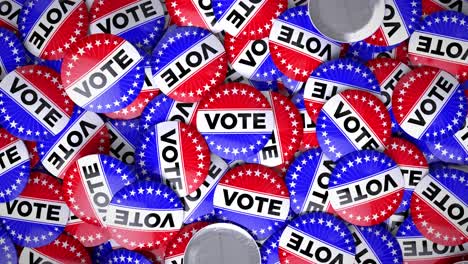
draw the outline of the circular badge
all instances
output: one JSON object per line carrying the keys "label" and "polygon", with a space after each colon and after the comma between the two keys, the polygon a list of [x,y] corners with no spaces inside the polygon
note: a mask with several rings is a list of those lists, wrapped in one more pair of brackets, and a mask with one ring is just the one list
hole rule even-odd
{"label": "circular badge", "polygon": [[309,115],[305,106],[304,97],[303,95],[304,91],[302,90],[296,94],[292,97],[291,101],[295,104],[296,108],[298,109],[303,122],[302,121],[303,127],[303,136],[301,140],[300,147],[300,151],[305,151],[314,148],[318,147],[319,145],[316,132],[316,125]]}
{"label": "circular badge", "polygon": [[162,122],[167,121],[180,121],[189,125],[194,124],[195,114],[194,114],[199,106],[199,102],[189,103],[179,102],[172,99],[164,94],[160,94],[151,101],[150,101],[146,107],[143,111],[140,120],[140,128],[144,131],[148,130],[155,125]]}
{"label": "circular badge", "polygon": [[369,226],[381,223],[395,212],[400,204],[403,197],[404,189],[404,180],[400,169],[394,161],[386,155],[374,150],[364,150],[351,153],[338,160],[335,168],[331,173],[328,191],[329,190],[331,205],[340,217],[352,224],[363,226]]}
{"label": "circular badge", "polygon": [[1,1],[0,2],[0,27],[13,31],[16,33],[18,30],[18,20],[19,14],[22,8],[23,4],[25,0],[3,0]]}
{"label": "circular badge", "polygon": [[280,238],[278,251],[281,263],[293,263],[297,264],[316,263],[354,263],[354,259],[356,250],[351,232],[343,221],[332,215],[320,212],[315,212],[299,216],[287,225]]}
{"label": "circular badge", "polygon": [[424,17],[433,13],[446,10],[451,10],[459,12],[466,14],[468,14],[468,2],[455,0],[456,1],[438,0],[422,0],[422,4],[423,16]]}
{"label": "circular badge", "polygon": [[462,81],[468,80],[468,64],[467,60],[468,52],[467,48],[468,34],[466,34],[468,27],[468,16],[458,12],[450,11],[442,11],[426,17],[421,28],[412,34],[409,43],[409,53],[410,59],[413,65],[420,65],[435,66],[450,73]]}
{"label": "circular badge", "polygon": [[301,117],[294,104],[286,97],[276,92],[262,92],[270,103],[273,111],[276,125],[272,134],[264,148],[254,156],[247,159],[247,162],[258,163],[270,167],[275,167],[281,171],[285,171],[294,157],[294,155],[300,147],[300,143],[303,135],[302,126],[303,128]]}
{"label": "circular badge", "polygon": [[90,34],[94,34],[101,33],[117,35],[127,40],[138,47],[142,47],[151,49],[160,38],[162,36],[165,25],[165,16],[162,2],[157,0],[151,0],[139,1],[131,0],[115,1],[107,0],[97,1],[95,0],[90,9]]}
{"label": "circular badge", "polygon": [[73,111],[73,104],[64,92],[60,83],[60,76],[51,69],[44,66],[24,66],[18,68],[4,77],[0,84],[0,105],[2,105],[1,113],[4,118],[0,118],[0,124],[12,134],[24,140],[39,141],[47,140],[54,136],[58,135],[65,127],[68,123]]}
{"label": "circular badge", "polygon": [[222,159],[218,156],[214,154],[210,154],[211,161],[207,177],[205,179],[198,189],[186,196],[180,198],[184,208],[184,223],[186,224],[191,223],[198,220],[205,220],[205,216],[210,217],[211,219],[211,214],[214,210],[213,205],[213,199],[215,188],[220,180],[228,170],[229,168],[228,164]]}
{"label": "circular badge", "polygon": [[427,147],[436,157],[444,162],[457,164],[464,165],[468,163],[468,145],[465,141],[467,140],[468,134],[468,124],[465,118],[465,123],[464,127],[457,132],[451,137],[433,142],[426,142]]}
{"label": "circular badge", "polygon": [[42,165],[51,174],[56,177],[63,179],[64,174],[75,161],[84,156],[96,153],[108,153],[110,148],[109,134],[104,122],[97,114],[76,107],[70,121],[65,128],[63,132],[49,140],[38,143],[38,147]]}
{"label": "circular badge", "polygon": [[30,157],[25,143],[19,139],[11,135],[4,129],[0,128],[0,179],[1,177],[0,186],[0,203],[8,202],[18,197],[25,187],[28,181],[30,174]]}
{"label": "circular badge", "polygon": [[110,239],[110,235],[105,228],[97,225],[87,223],[76,217],[71,211],[69,220],[66,226],[64,231],[71,235],[76,239],[80,241],[85,247],[94,247],[100,245],[104,243]]}
{"label": "circular badge", "polygon": [[0,229],[0,246],[2,250],[2,254],[0,256],[0,262],[2,263],[9,264],[13,264],[18,263],[18,257],[16,249],[14,244],[13,243],[11,238],[5,229],[3,227],[1,228]]}
{"label": "circular badge", "polygon": [[305,82],[309,77],[311,72],[319,66],[323,62],[338,58],[341,50],[341,44],[324,37],[313,25],[308,15],[307,6],[301,6],[288,9],[284,12],[273,22],[273,26],[269,38],[269,46],[273,61],[281,72],[288,77],[298,81]]}
{"label": "circular badge", "polygon": [[438,140],[452,136],[463,127],[463,121],[466,115],[467,105],[463,90],[456,79],[447,72],[430,67],[421,67],[413,70],[402,77],[395,88],[392,98],[392,107],[395,118],[402,130],[415,139],[430,141]]}
{"label": "circular badge", "polygon": [[[4,28],[0,28],[0,48],[3,52],[0,55],[0,81],[9,73],[17,68],[26,64],[26,54],[25,49],[23,45],[16,35],[12,32]],[[5,3],[10,4],[15,4],[15,1],[0,1],[0,26],[1,22],[2,12],[4,9]]]}
{"label": "circular badge", "polygon": [[65,91],[75,103],[86,110],[98,113],[107,113],[117,111],[127,106],[136,99],[142,88],[145,77],[142,62],[142,58],[137,49],[124,39],[120,37],[108,34],[95,34],[80,39],[66,54],[63,61],[61,75]]}
{"label": "circular badge", "polygon": [[280,225],[286,221],[288,215],[290,203],[289,198],[289,193],[285,183],[274,171],[262,165],[250,164],[245,164],[232,169],[226,173],[216,187],[213,201],[216,214],[219,219],[235,222],[249,230],[254,235],[257,240],[262,240],[273,234]]}
{"label": "circular badge", "polygon": [[184,1],[176,0],[166,0],[166,6],[169,14],[171,18],[171,22],[179,26],[194,26],[204,28],[209,30],[212,32],[216,32],[220,31],[217,22],[212,6],[212,0],[205,1],[195,0]]}
{"label": "circular badge", "polygon": [[348,58],[344,58],[326,62],[321,65],[313,71],[306,83],[304,93],[304,99],[306,107],[310,116],[314,122],[317,122],[318,116],[324,104],[333,96],[345,90],[352,89],[366,91],[378,96],[380,95],[380,87],[375,76],[367,66]]}
{"label": "circular badge", "polygon": [[409,209],[412,194],[415,188],[422,178],[428,174],[429,170],[427,160],[417,146],[401,138],[392,137],[389,141],[386,149],[384,153],[396,162],[403,176],[405,189],[402,202],[396,211],[396,213],[404,212]]}
{"label": "circular badge", "polygon": [[433,264],[451,264],[461,260],[465,259],[466,255],[467,245],[451,246],[444,246],[444,245],[435,243],[423,236],[414,223],[413,218],[409,215],[405,220],[400,227],[396,235],[397,240],[402,250],[404,262],[406,264],[418,264],[422,263]]}
{"label": "circular badge", "polygon": [[129,165],[134,165],[135,161],[135,150],[140,139],[141,135],[139,131],[139,127],[140,119],[135,119],[131,120],[109,120],[105,123],[109,131],[111,144],[110,149],[110,155]]}
{"label": "circular badge", "polygon": [[40,247],[48,244],[55,240],[63,231],[68,220],[70,211],[62,197],[60,182],[55,178],[46,174],[35,172],[30,175],[28,183],[22,193],[14,200],[4,203],[0,203],[0,217],[3,225],[11,236],[14,243],[20,246],[27,247]]}
{"label": "circular badge", "polygon": [[330,202],[330,198],[328,190],[330,176],[336,164],[324,154],[319,147],[307,151],[303,153],[294,160],[288,170],[285,179],[291,198],[291,208],[296,214],[317,211],[333,213]]}
{"label": "circular badge", "polygon": [[206,97],[201,101],[196,114],[196,122],[198,131],[204,136],[211,151],[223,158],[230,160],[234,160],[246,158],[257,154],[267,143],[274,130],[275,124],[274,114],[271,105],[261,92],[248,85],[237,83],[229,83],[221,86],[214,90]]}
{"label": "circular badge", "polygon": [[164,263],[184,263],[184,253],[187,246],[194,235],[201,229],[209,225],[209,222],[197,222],[183,227],[179,232],[168,244],[165,251],[164,258]]}
{"label": "circular badge", "polygon": [[287,0],[250,0],[246,2],[233,0],[212,0],[212,5],[215,16],[219,24],[219,28],[221,28],[227,33],[237,38],[260,39],[268,37],[272,26],[272,21],[277,18],[280,14],[288,8]]}
{"label": "circular badge", "polygon": [[133,169],[120,161],[107,155],[94,154],[79,158],[66,172],[63,181],[62,190],[67,204],[72,212],[79,218],[88,223],[106,227],[105,219],[110,202],[113,196],[122,188],[134,182],[137,178]]}
{"label": "circular badge", "polygon": [[348,227],[353,235],[356,247],[356,252],[355,263],[403,263],[403,258],[402,251],[395,237],[390,232],[385,229],[385,224],[368,227],[361,227],[350,225]]}
{"label": "circular badge", "polygon": [[411,201],[411,214],[418,229],[425,237],[436,243],[449,246],[455,246],[468,242],[467,218],[468,192],[468,186],[467,182],[468,174],[460,170],[445,168],[447,169],[431,169],[428,175],[422,179],[415,189]]}
{"label": "circular badge", "polygon": [[379,59],[374,59],[367,62],[367,66],[369,67],[376,77],[379,84],[381,88],[381,93],[378,97],[381,99],[388,110],[392,121],[392,132],[397,132],[400,130],[395,119],[392,109],[392,100],[393,92],[397,84],[402,77],[412,70],[405,64],[395,59],[383,58],[377,58]]}
{"label": "circular badge", "polygon": [[227,70],[227,59],[224,47],[220,40],[208,30],[194,27],[178,27],[167,31],[153,52],[153,71],[154,81],[159,87],[163,93],[178,101],[185,102],[195,102],[199,101],[213,89],[221,84],[224,80]]}
{"label": "circular badge", "polygon": [[364,149],[373,149],[383,151],[384,147],[391,135],[391,122],[389,114],[381,100],[372,94],[358,90],[346,90],[334,96],[325,103],[318,117],[317,128],[317,135],[320,146],[326,155],[334,161],[351,152]]}
{"label": "circular badge", "polygon": [[19,263],[45,263],[68,264],[91,264],[92,262],[87,250],[79,241],[68,235],[62,234],[55,240],[49,244],[41,247],[35,248],[24,247],[19,258]]}
{"label": "circular badge", "polygon": [[184,256],[186,264],[199,264],[212,263],[235,264],[239,263],[248,264],[260,264],[260,254],[258,246],[255,241],[249,233],[239,226],[228,223],[215,223],[207,226],[198,231],[192,238],[186,248]]}
{"label": "circular badge", "polygon": [[152,264],[152,262],[143,255],[134,251],[129,250],[125,249],[119,249],[112,251],[102,262],[102,263],[111,264]]}
{"label": "circular badge", "polygon": [[149,181],[138,181],[126,187],[125,187],[115,194],[107,210],[106,223],[113,239],[122,246],[128,249],[149,249],[159,247],[166,244],[169,239],[177,234],[181,227],[183,222],[183,209],[177,194],[169,187],[160,183]]}
{"label": "circular badge", "polygon": [[150,101],[154,98],[159,94],[159,89],[153,79],[151,67],[150,58],[145,58],[145,65],[144,69],[145,77],[142,89],[134,101],[130,104],[124,108],[112,113],[106,113],[106,116],[115,119],[120,119],[127,120],[136,118],[140,117],[143,111]]}
{"label": "circular badge", "polygon": [[419,29],[420,24],[420,20],[422,13],[421,0],[415,0],[411,1],[403,0],[385,0],[385,14],[382,23],[375,33],[364,41],[368,43],[379,46],[392,46],[400,43],[408,39],[415,30]]}
{"label": "circular badge", "polygon": [[285,229],[279,229],[272,235],[266,239],[260,249],[261,257],[261,264],[276,264],[280,263],[278,250],[280,238],[284,230]]}
{"label": "circular badge", "polygon": [[84,1],[78,0],[60,1],[62,0],[25,0],[18,19],[18,28],[25,46],[34,56],[49,60],[57,60],[63,58],[66,52],[83,37],[88,33],[88,27],[89,23],[88,16],[88,11]]}
{"label": "circular badge", "polygon": [[188,195],[198,189],[203,183],[208,174],[210,158],[209,149],[204,139],[196,129],[184,123],[173,121],[168,121],[160,123],[144,134],[137,152],[139,159],[138,165],[143,175],[149,174],[150,177],[155,178],[161,177],[162,181],[172,188],[180,197]]}
{"label": "circular badge", "polygon": [[225,38],[225,48],[228,54],[228,59],[234,70],[241,74],[244,77],[256,81],[274,81],[278,79],[280,74],[279,71],[273,62],[270,52],[268,42],[268,38],[266,37],[262,39],[254,40],[250,40],[247,38],[236,38],[228,34]]}

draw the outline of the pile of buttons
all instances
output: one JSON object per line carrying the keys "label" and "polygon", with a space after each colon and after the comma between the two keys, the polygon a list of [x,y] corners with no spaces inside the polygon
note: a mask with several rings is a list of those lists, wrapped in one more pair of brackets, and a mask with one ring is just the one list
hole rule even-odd
{"label": "pile of buttons", "polygon": [[260,263],[454,263],[468,259],[468,2],[460,0],[385,0],[386,10],[383,24],[367,39],[351,44],[340,43],[322,35],[310,20],[306,1],[282,0],[118,0],[0,0],[0,256],[0,263],[184,263],[184,252],[197,232],[217,222],[238,226],[256,243]]}

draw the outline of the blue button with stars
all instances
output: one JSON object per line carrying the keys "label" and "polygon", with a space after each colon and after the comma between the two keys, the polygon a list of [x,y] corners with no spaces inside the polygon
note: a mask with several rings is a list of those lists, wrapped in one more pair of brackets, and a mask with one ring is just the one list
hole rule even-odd
{"label": "blue button with stars", "polygon": [[2,227],[0,227],[0,246],[2,254],[0,254],[0,263],[11,264],[19,263],[18,262],[18,257],[16,249],[9,235],[6,230]]}
{"label": "blue button with stars", "polygon": [[151,264],[152,262],[144,256],[141,254],[134,251],[129,250],[125,249],[116,249],[118,250],[114,250],[109,254],[107,256],[101,263],[112,264]]}
{"label": "blue button with stars", "polygon": [[285,181],[291,196],[291,207],[294,212],[298,214],[315,211],[332,212],[328,188],[330,176],[335,166],[334,162],[324,154],[320,148],[314,148],[303,153],[298,157],[291,164],[286,174]]}
{"label": "blue button with stars", "polygon": [[351,225],[348,226],[353,235],[356,246],[356,256],[355,263],[382,263],[386,264],[403,263],[403,255],[399,244],[395,237],[385,228],[385,223],[371,227],[362,227]]}
{"label": "blue button with stars", "polygon": [[285,229],[280,229],[277,231],[266,240],[264,242],[260,249],[261,259],[261,263],[264,264],[276,264],[280,263],[278,250],[280,238],[284,230]]}
{"label": "blue button with stars", "polygon": [[14,70],[18,67],[26,64],[26,51],[20,40],[18,38],[14,33],[4,28],[0,28],[0,49],[2,52],[0,55],[0,80],[10,72]]}

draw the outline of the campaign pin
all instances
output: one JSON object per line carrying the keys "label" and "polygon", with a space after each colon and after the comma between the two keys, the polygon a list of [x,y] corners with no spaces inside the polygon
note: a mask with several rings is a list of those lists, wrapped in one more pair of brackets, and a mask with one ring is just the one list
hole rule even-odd
{"label": "campaign pin", "polygon": [[395,237],[386,229],[384,224],[368,227],[361,227],[353,225],[348,226],[353,236],[356,246],[356,250],[355,263],[389,263],[387,264],[396,263],[403,263],[403,258],[402,251]]}
{"label": "campaign pin", "polygon": [[352,89],[365,91],[378,96],[380,95],[380,87],[374,74],[367,66],[348,58],[343,58],[330,61],[323,63],[312,72],[305,85],[304,96],[305,105],[311,119],[316,123],[320,112],[326,102],[335,95],[345,90]]}
{"label": "campaign pin", "polygon": [[8,133],[5,129],[0,128],[0,178],[2,179],[0,182],[0,202],[5,202],[10,201],[18,197],[25,187],[30,175],[30,158],[27,147],[24,142]]}
{"label": "campaign pin", "polygon": [[144,249],[158,248],[166,245],[169,239],[177,234],[181,227],[183,222],[183,209],[177,194],[169,187],[163,184],[151,181],[138,181],[123,188],[115,194],[110,203],[107,211],[106,222],[107,226],[112,238],[119,244],[124,247],[132,250],[137,248]]}
{"label": "campaign pin", "polygon": [[384,153],[396,162],[403,176],[405,189],[402,202],[396,211],[397,214],[409,210],[411,198],[414,189],[424,176],[425,177],[429,171],[427,160],[417,146],[401,138],[392,137],[389,141],[386,149]]}
{"label": "campaign pin", "polygon": [[62,83],[66,92],[77,105],[89,111],[100,113],[106,113],[118,111],[129,105],[132,101],[136,99],[142,88],[145,77],[142,57],[136,48],[131,45],[128,41],[120,37],[108,34],[95,34],[80,39],[76,43],[66,54],[63,61],[61,74],[62,78]]}
{"label": "campaign pin", "polygon": [[106,123],[107,129],[108,127],[110,138],[110,155],[129,165],[134,165],[135,161],[135,150],[140,139],[141,135],[139,129],[140,119],[134,119],[132,120],[108,120]]}
{"label": "campaign pin", "polygon": [[216,33],[220,31],[212,6],[212,0],[204,1],[206,0],[191,0],[187,1],[173,0],[166,0],[166,6],[172,22],[178,26],[194,26],[204,28]]}
{"label": "campaign pin", "polygon": [[[0,55],[0,81],[9,73],[17,68],[26,64],[26,52],[24,47],[21,42],[18,38],[13,32],[8,30],[4,28],[0,28],[0,48],[3,52]],[[3,8],[5,2],[12,4],[16,1],[0,1],[0,26]]]}
{"label": "campaign pin", "polygon": [[395,118],[402,130],[415,139],[429,141],[438,140],[452,136],[463,127],[463,121],[466,115],[467,109],[466,99],[458,82],[454,77],[445,71],[430,67],[425,66],[413,70],[402,77],[395,88],[392,98],[392,108]]}
{"label": "campaign pin", "polygon": [[209,222],[197,222],[185,226],[180,230],[178,234],[171,239],[166,248],[164,256],[164,263],[184,263],[184,252],[192,238],[199,230],[209,225]]}
{"label": "campaign pin", "polygon": [[339,57],[341,48],[341,44],[325,37],[314,27],[308,15],[307,6],[300,6],[288,9],[284,12],[274,21],[269,38],[269,46],[272,58],[277,67],[283,74],[292,79],[303,82],[307,81],[311,72],[315,69],[322,63]]}
{"label": "campaign pin", "polygon": [[110,235],[104,226],[102,227],[97,225],[86,223],[76,216],[71,212],[69,220],[64,230],[67,233],[71,235],[86,247],[93,247],[98,246],[106,242],[110,239]]}
{"label": "campaign pin", "polygon": [[151,67],[150,55],[146,55],[144,59],[144,71],[145,77],[142,89],[134,101],[126,107],[115,112],[105,114],[106,116],[114,119],[125,120],[134,119],[140,117],[143,111],[150,101],[154,98],[159,94],[159,89],[153,79]]}
{"label": "campaign pin", "polygon": [[280,238],[284,230],[283,228],[282,228],[278,230],[272,235],[265,240],[260,249],[261,257],[261,264],[276,264],[280,263],[278,251],[279,244]]}
{"label": "campaign pin", "polygon": [[331,174],[328,188],[331,204],[336,213],[345,220],[353,224],[363,226],[369,226],[381,223],[392,215],[396,211],[402,200],[404,191],[404,180],[400,169],[394,161],[386,155],[380,152],[373,150],[364,150],[351,153],[338,160],[335,168]]}
{"label": "campaign pin", "polygon": [[278,79],[281,74],[273,62],[269,48],[267,36],[263,39],[251,40],[247,38],[236,38],[228,34],[225,38],[225,48],[227,52],[229,61],[235,71],[239,73],[245,78],[256,81],[274,81]]}
{"label": "campaign pin", "polygon": [[299,264],[314,263],[353,263],[355,255],[356,249],[351,232],[343,221],[333,215],[321,212],[316,212],[305,214],[296,218],[287,225],[280,238],[278,251],[279,257],[281,263],[295,263]]}
{"label": "campaign pin", "polygon": [[102,263],[111,264],[144,264],[151,264],[152,262],[142,254],[137,252],[125,249],[119,249],[112,251],[102,262]]}
{"label": "campaign pin", "polygon": [[120,161],[107,155],[97,154],[93,154],[79,158],[65,173],[63,180],[62,191],[65,201],[75,215],[87,223],[105,227],[105,219],[110,202],[112,198],[120,189],[133,183],[137,178],[135,173],[132,168]]}
{"label": "campaign pin", "polygon": [[295,94],[291,99],[291,100],[295,105],[299,112],[301,116],[303,127],[303,136],[301,140],[300,147],[300,151],[305,151],[319,146],[316,131],[316,125],[309,115],[305,106],[304,98],[303,93],[305,91],[301,90]]}
{"label": "campaign pin", "polygon": [[4,0],[0,1],[0,27],[16,32],[18,31],[18,20],[21,9],[25,0]]}
{"label": "campaign pin", "polygon": [[64,92],[60,80],[60,76],[54,71],[44,66],[22,66],[6,75],[0,83],[0,103],[3,107],[1,113],[4,118],[0,119],[0,124],[9,132],[13,135],[25,140],[37,141],[41,141],[49,139],[59,134],[65,127],[69,121],[74,106],[70,99]]}
{"label": "campaign pin", "polygon": [[286,220],[288,215],[290,203],[288,190],[284,181],[271,169],[262,165],[252,164],[245,164],[234,168],[226,173],[216,187],[213,200],[215,211],[218,218],[224,221],[231,221],[244,227],[252,233],[256,239],[260,240],[266,238],[275,232],[277,228],[283,224]]}
{"label": "campaign pin", "polygon": [[63,179],[64,173],[75,161],[84,156],[96,153],[108,153],[110,148],[109,133],[102,119],[95,113],[86,111],[76,106],[70,121],[62,132],[49,140],[39,142],[38,145],[39,156],[41,157],[41,163],[48,172],[54,176]]}
{"label": "campaign pin", "polygon": [[466,34],[468,27],[468,16],[458,12],[452,11],[442,11],[430,15],[425,18],[420,29],[414,32],[411,36],[409,44],[409,54],[412,65],[420,65],[435,66],[450,73],[461,81],[468,80],[468,34]]}
{"label": "campaign pin", "polygon": [[36,248],[24,247],[19,258],[19,263],[45,263],[68,264],[72,263],[91,264],[92,262],[87,250],[79,241],[75,239],[69,235],[63,234],[49,244]]}
{"label": "campaign pin", "polygon": [[394,90],[397,84],[402,77],[411,70],[406,64],[395,59],[383,58],[377,58],[379,59],[374,59],[367,62],[367,66],[369,67],[376,77],[379,84],[381,88],[381,94],[377,97],[381,98],[381,99],[388,110],[392,121],[392,132],[397,132],[400,130],[395,119],[392,109],[392,98]]}
{"label": "campaign pin", "polygon": [[230,160],[234,160],[246,158],[257,154],[267,143],[275,127],[274,113],[270,104],[263,94],[254,88],[248,85],[237,83],[229,83],[221,86],[214,90],[206,97],[201,101],[196,114],[196,122],[198,131],[204,136],[211,151],[223,158]]}
{"label": "campaign pin", "polygon": [[468,13],[468,2],[467,2],[463,0],[422,0],[422,4],[423,16],[424,17],[433,13],[446,10],[451,10],[463,13],[467,15]]}
{"label": "campaign pin", "polygon": [[197,102],[191,103],[179,102],[172,99],[164,94],[160,94],[151,101],[150,101],[146,107],[143,111],[140,120],[140,127],[142,131],[146,131],[153,126],[165,121],[179,121],[190,125],[194,125],[195,115],[196,110],[200,104]]}
{"label": "campaign pin", "polygon": [[324,154],[320,148],[316,148],[304,152],[293,161],[288,169],[285,179],[291,198],[291,209],[297,214],[316,211],[333,213],[331,206],[328,188],[331,174],[336,164]]}
{"label": "campaign pin", "polygon": [[88,11],[84,2],[80,0],[25,0],[18,18],[18,28],[26,48],[30,52],[35,56],[49,60],[57,60],[63,58],[66,52],[70,50],[72,46],[76,44],[78,40],[85,36],[88,32],[88,27],[89,23],[88,16]]}
{"label": "campaign pin", "polygon": [[118,1],[104,0],[95,0],[90,9],[90,25],[89,30],[91,35],[101,33],[117,35],[127,40],[137,47],[151,49],[160,38],[162,36],[165,25],[165,16],[162,2],[157,0],[145,0],[141,1],[131,0],[122,0]]}
{"label": "campaign pin", "polygon": [[467,182],[468,174],[460,170],[445,168],[440,169],[431,169],[428,175],[422,179],[413,192],[411,203],[410,213],[418,230],[426,237],[430,240],[441,245],[452,246],[456,246],[468,242],[468,214],[467,210],[468,200],[468,186]]}
{"label": "campaign pin", "polygon": [[185,102],[198,102],[213,89],[222,84],[226,75],[227,67],[227,59],[224,47],[220,40],[208,30],[195,27],[177,27],[167,31],[153,52],[153,74],[154,82],[159,85],[161,92],[178,101]]}
{"label": "campaign pin", "polygon": [[414,223],[413,218],[409,215],[401,225],[396,235],[397,240],[402,250],[404,263],[407,264],[451,264],[461,260],[465,259],[468,246],[466,243],[458,246],[447,246],[435,243],[423,236]]}
{"label": "campaign pin", "polygon": [[143,135],[136,154],[140,156],[137,166],[140,166],[141,175],[147,175],[152,178],[159,178],[176,192],[180,197],[188,195],[198,189],[203,183],[208,174],[210,163],[210,155],[208,147],[204,139],[196,129],[184,123],[175,121],[166,121],[158,124],[144,134]]}
{"label": "campaign pin", "polygon": [[28,183],[23,191],[16,199],[5,203],[0,203],[0,218],[3,225],[10,235],[14,243],[20,246],[27,247],[40,247],[48,244],[54,241],[63,231],[68,220],[70,211],[62,197],[60,182],[55,178],[46,174],[37,172],[33,172],[30,176]]}
{"label": "campaign pin", "polygon": [[212,5],[215,16],[219,24],[219,28],[221,28],[227,33],[235,37],[253,39],[261,39],[268,36],[272,27],[272,21],[278,17],[281,13],[287,9],[287,0],[250,0],[246,1],[230,0],[212,0]]}
{"label": "campaign pin", "polygon": [[456,164],[464,165],[468,163],[468,145],[466,141],[468,137],[468,124],[465,118],[465,123],[464,127],[457,132],[451,137],[433,142],[426,142],[427,147],[431,153],[433,153],[436,157],[444,162]]}
{"label": "campaign pin", "polygon": [[328,100],[324,105],[318,117],[317,126],[317,137],[320,145],[325,154],[331,159],[335,161],[348,153],[358,150],[367,149],[384,150],[384,147],[391,135],[391,122],[389,114],[381,100],[374,95],[365,91],[355,90],[345,90]]}
{"label": "campaign pin", "polygon": [[385,0],[385,14],[382,23],[375,33],[366,39],[365,42],[379,46],[391,46],[396,45],[408,39],[415,30],[419,29],[422,12],[421,0]]}
{"label": "campaign pin", "polygon": [[204,221],[206,217],[212,218],[213,206],[213,198],[215,189],[217,185],[220,180],[229,169],[228,165],[225,161],[215,154],[210,155],[211,160],[210,165],[207,176],[201,185],[195,191],[191,193],[186,196],[180,198],[183,205],[184,211],[184,223],[186,224],[191,223],[199,219]]}
{"label": "campaign pin", "polygon": [[303,137],[302,122],[300,114],[293,103],[286,97],[276,92],[263,92],[263,93],[270,103],[273,111],[276,125],[273,132],[267,144],[260,151],[260,152],[246,160],[248,162],[261,164],[270,167],[274,167],[280,171],[285,172],[290,163],[294,158],[294,154],[298,151],[302,137]]}

